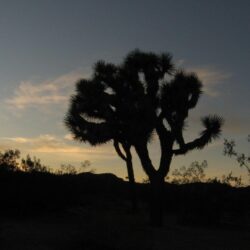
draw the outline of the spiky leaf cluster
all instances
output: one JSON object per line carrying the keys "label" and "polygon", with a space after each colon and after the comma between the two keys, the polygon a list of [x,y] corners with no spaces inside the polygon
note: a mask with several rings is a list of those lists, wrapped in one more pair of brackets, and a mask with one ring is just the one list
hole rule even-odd
{"label": "spiky leaf cluster", "polygon": [[[79,80],[76,87],[76,94],[72,97],[70,108],[65,120],[67,126],[78,140],[88,142],[93,145],[104,143],[112,139],[130,145],[134,145],[139,142],[147,143],[159,124],[166,120],[170,128],[165,128],[172,136],[179,145],[181,149],[175,153],[185,153],[190,149],[197,148],[201,148],[213,139],[215,139],[219,136],[221,131],[222,119],[216,116],[210,116],[202,120],[205,130],[201,133],[201,137],[191,143],[186,144],[182,135],[183,128],[190,109],[193,109],[196,105],[202,92],[202,83],[194,73],[188,74],[182,71],[175,71],[172,61],[172,57],[168,54],[162,54],[146,53],[136,50],[128,54],[121,65],[116,65],[100,61],[95,64],[93,75],[89,80],[83,79]],[[167,75],[173,78],[169,81],[165,80]]]}
{"label": "spiky leaf cluster", "polygon": [[[150,137],[155,126],[156,93],[159,88],[159,80],[163,78],[165,73],[171,70],[172,65],[168,55],[162,55],[158,57],[153,54],[148,54],[136,51],[128,55],[122,66],[117,66],[100,61],[94,66],[94,74],[90,80],[81,80],[77,83],[76,94],[72,97],[70,109],[65,120],[66,124],[78,140],[87,141],[94,145],[102,143],[114,139],[123,142],[127,142],[132,145],[139,140],[148,140]],[[139,76],[141,72],[145,78],[143,81]]]}

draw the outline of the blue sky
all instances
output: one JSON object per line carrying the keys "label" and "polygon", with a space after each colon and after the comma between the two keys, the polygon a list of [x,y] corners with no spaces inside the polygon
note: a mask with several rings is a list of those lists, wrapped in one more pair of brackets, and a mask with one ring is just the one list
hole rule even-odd
{"label": "blue sky", "polygon": [[[43,163],[55,168],[63,163],[79,164],[86,159],[90,160],[97,172],[112,172],[123,177],[127,176],[124,164],[115,154],[111,145],[107,145],[93,148],[88,145],[82,145],[72,141],[62,122],[68,106],[68,100],[74,89],[75,81],[81,77],[88,77],[91,73],[92,66],[97,60],[102,59],[116,63],[120,62],[131,49],[139,48],[146,51],[161,52],[170,52],[178,66],[197,73],[203,81],[205,93],[196,109],[190,114],[189,129],[186,133],[188,138],[196,137],[200,130],[199,116],[216,113],[223,116],[226,121],[221,139],[203,151],[193,152],[184,157],[174,159],[172,168],[190,164],[194,160],[208,160],[208,174],[219,176],[232,170],[235,174],[245,176],[247,172],[239,169],[234,161],[223,156],[223,138],[236,138],[239,150],[248,154],[249,150],[246,140],[250,126],[250,90],[248,77],[250,61],[250,1],[197,1],[137,0],[117,1],[111,0],[101,1],[75,0],[33,1],[1,0],[0,21],[0,114],[1,123],[0,136],[0,149],[19,148],[24,155],[28,153],[40,157]],[[144,175],[135,155],[136,176],[139,181]],[[159,149],[155,141],[152,148],[152,157],[157,161]]]}

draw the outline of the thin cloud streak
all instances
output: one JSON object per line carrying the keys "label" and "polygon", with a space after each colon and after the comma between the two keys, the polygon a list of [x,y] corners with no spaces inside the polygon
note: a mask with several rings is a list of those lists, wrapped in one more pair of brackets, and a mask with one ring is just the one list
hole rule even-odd
{"label": "thin cloud streak", "polygon": [[231,77],[231,73],[221,71],[210,66],[200,66],[198,67],[192,67],[188,68],[188,71],[191,71],[197,74],[197,75],[201,80],[204,86],[204,93],[212,97],[216,97],[220,95],[219,91],[215,88],[219,85],[224,83]]}
{"label": "thin cloud streak", "polygon": [[20,110],[30,107],[34,107],[39,108],[42,106],[54,105],[64,103],[68,100],[70,95],[74,89],[74,85],[77,80],[88,75],[80,71],[74,71],[69,73],[68,73],[51,80],[47,80],[39,83],[37,83],[30,81],[22,81],[18,87],[14,92],[14,96],[5,100],[5,102],[9,107],[14,108]]}
{"label": "thin cloud streak", "polygon": [[92,159],[102,158],[111,158],[115,157],[115,153],[113,149],[110,145],[106,145],[101,147],[95,147],[97,148],[89,147],[87,148],[74,145],[67,143],[67,139],[63,139],[52,135],[46,134],[48,135],[41,135],[37,137],[30,138],[26,137],[14,137],[6,138],[8,137],[1,138],[1,142],[0,149],[16,148],[32,153],[47,153],[51,154],[55,153],[70,154],[76,154],[85,155]]}

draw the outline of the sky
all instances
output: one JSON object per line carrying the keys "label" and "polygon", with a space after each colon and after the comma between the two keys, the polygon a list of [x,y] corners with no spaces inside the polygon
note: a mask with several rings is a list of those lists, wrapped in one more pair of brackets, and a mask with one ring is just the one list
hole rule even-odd
{"label": "sky", "polygon": [[[180,68],[197,73],[204,85],[204,93],[196,109],[190,113],[189,126],[185,132],[187,139],[196,138],[201,130],[200,117],[209,114],[217,114],[223,116],[225,123],[221,138],[201,151],[194,151],[183,157],[173,158],[171,169],[189,165],[194,161],[208,160],[207,175],[212,176],[220,176],[231,171],[236,175],[247,178],[246,171],[239,168],[234,160],[223,156],[223,138],[236,139],[238,152],[250,153],[247,136],[250,132],[250,94],[249,79],[250,53],[250,4],[248,0],[235,1],[231,0],[212,1],[200,0],[129,0],[125,1],[109,0],[56,0],[52,1],[24,0],[0,0],[0,122],[0,151],[17,148],[21,151],[23,158],[28,153],[41,159],[42,163],[56,169],[62,164],[71,164],[78,166],[85,160],[89,160],[92,168],[98,173],[111,172],[123,178],[127,177],[125,164],[116,154],[111,144],[94,147],[73,141],[63,122],[69,103],[70,96],[74,93],[75,83],[79,78],[87,78],[91,75],[93,64],[100,59],[119,64],[128,52],[136,48],[146,51],[172,53],[175,64]],[[140,181],[145,177],[136,154],[133,152],[136,179]],[[152,158],[156,164],[159,157],[159,147],[156,140],[150,146]]]}

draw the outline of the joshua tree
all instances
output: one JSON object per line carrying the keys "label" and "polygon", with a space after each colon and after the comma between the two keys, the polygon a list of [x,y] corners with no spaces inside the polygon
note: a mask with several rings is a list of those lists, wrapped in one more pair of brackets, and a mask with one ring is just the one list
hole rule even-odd
{"label": "joshua tree", "polygon": [[[100,61],[95,65],[93,74],[90,80],[83,79],[79,80],[76,86],[76,94],[72,97],[70,107],[65,120],[67,126],[74,135],[75,139],[95,145],[101,144],[111,140],[128,148],[133,146],[140,159],[143,169],[149,178],[151,187],[151,224],[156,225],[161,225],[163,212],[162,201],[162,193],[164,186],[164,179],[168,174],[173,155],[185,154],[194,149],[200,149],[219,136],[221,131],[222,119],[215,115],[203,118],[202,122],[206,129],[201,132],[200,137],[190,142],[185,142],[183,135],[183,129],[190,109],[195,107],[201,94],[202,84],[195,74],[175,70],[171,57],[168,53],[157,55],[136,50],[129,53],[121,65],[116,65]],[[160,155],[160,163],[158,168],[154,167],[149,156],[148,145],[152,140],[153,133],[158,136],[161,150]],[[174,141],[179,147],[174,148]]]}

